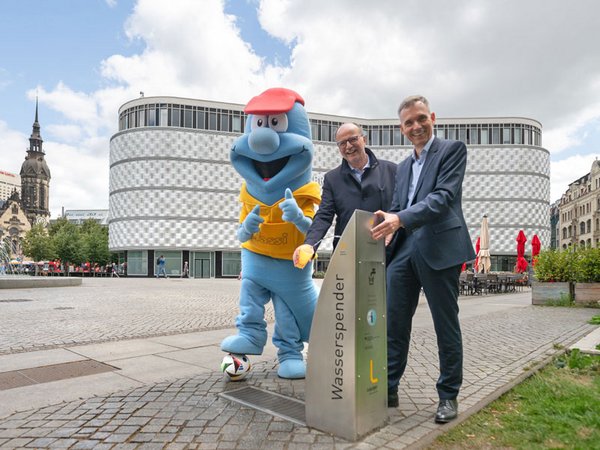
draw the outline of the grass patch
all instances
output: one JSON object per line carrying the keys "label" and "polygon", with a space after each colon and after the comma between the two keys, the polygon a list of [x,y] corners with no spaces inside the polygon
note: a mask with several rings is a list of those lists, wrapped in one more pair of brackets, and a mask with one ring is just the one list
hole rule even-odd
{"label": "grass patch", "polygon": [[574,298],[570,295],[561,294],[560,299],[554,300],[550,300],[545,303],[545,306],[571,307],[575,306]]}
{"label": "grass patch", "polygon": [[435,449],[484,449],[488,448],[537,449],[557,448],[574,449],[600,449],[600,356],[582,354],[576,349],[567,354],[557,358],[551,364],[516,387],[459,426],[438,438],[430,448]]}
{"label": "grass patch", "polygon": [[597,316],[593,316],[588,323],[596,325],[600,325],[600,315],[595,315]]}

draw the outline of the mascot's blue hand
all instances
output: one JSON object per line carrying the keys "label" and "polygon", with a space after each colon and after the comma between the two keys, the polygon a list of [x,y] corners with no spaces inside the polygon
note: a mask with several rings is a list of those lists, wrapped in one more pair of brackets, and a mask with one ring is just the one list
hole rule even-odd
{"label": "mascot's blue hand", "polygon": [[240,242],[245,242],[252,238],[253,234],[259,231],[260,224],[264,222],[264,219],[260,217],[260,206],[256,205],[250,213],[246,217],[240,225],[238,229],[237,235]]}
{"label": "mascot's blue hand", "polygon": [[294,198],[291,191],[288,187],[285,192],[285,200],[280,203],[279,207],[283,211],[282,218],[284,221],[293,223],[297,227],[299,231],[305,234],[312,223],[312,219],[306,217]]}
{"label": "mascot's blue hand", "polygon": [[304,215],[293,196],[291,191],[288,187],[285,192],[285,200],[279,204],[279,208],[283,211],[282,219],[287,222],[297,223],[301,219],[305,216]]}
{"label": "mascot's blue hand", "polygon": [[264,219],[259,215],[260,211],[260,206],[256,205],[253,209],[247,216],[243,222],[242,225],[243,230],[248,234],[251,235],[259,231],[259,225],[264,222]]}

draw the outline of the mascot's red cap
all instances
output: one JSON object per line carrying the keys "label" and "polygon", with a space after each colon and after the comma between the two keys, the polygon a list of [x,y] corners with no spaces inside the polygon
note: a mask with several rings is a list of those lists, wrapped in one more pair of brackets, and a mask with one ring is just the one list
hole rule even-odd
{"label": "mascot's red cap", "polygon": [[265,91],[259,95],[252,98],[245,107],[244,112],[250,114],[260,114],[262,115],[277,114],[290,111],[293,107],[295,102],[298,102],[304,106],[304,100],[297,92],[284,88],[272,88]]}

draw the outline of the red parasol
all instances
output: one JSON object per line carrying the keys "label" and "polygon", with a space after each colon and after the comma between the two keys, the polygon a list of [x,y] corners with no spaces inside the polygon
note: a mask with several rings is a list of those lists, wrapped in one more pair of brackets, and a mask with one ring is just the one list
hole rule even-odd
{"label": "red parasol", "polygon": [[480,243],[480,237],[478,237],[475,246],[475,252],[477,256],[474,263],[474,272],[478,272],[479,259]]}
{"label": "red parasol", "polygon": [[524,257],[525,249],[525,244],[527,240],[523,231],[524,230],[520,230],[517,239],[516,238],[517,244],[517,254],[516,273],[522,273],[526,271],[528,264]]}
{"label": "red parasol", "polygon": [[531,242],[532,252],[532,263],[535,267],[535,264],[537,260],[536,256],[540,253],[541,245],[541,243],[536,233],[534,235]]}

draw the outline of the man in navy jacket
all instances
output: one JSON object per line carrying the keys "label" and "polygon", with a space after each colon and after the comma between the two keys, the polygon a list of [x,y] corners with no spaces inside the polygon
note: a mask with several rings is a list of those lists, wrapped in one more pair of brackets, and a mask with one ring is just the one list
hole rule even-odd
{"label": "man in navy jacket", "polygon": [[395,233],[393,254],[387,268],[388,388],[388,406],[398,406],[397,386],[406,366],[413,317],[422,287],[431,311],[437,338],[440,370],[437,386],[439,401],[435,422],[445,423],[457,417],[458,409],[457,399],[463,376],[463,354],[461,333],[458,315],[458,290],[461,265],[475,256],[461,206],[462,186],[467,160],[467,149],[463,142],[437,139],[432,133],[436,113],[430,112],[428,100],[421,96],[410,96],[399,106],[400,130],[414,145],[413,155],[398,165],[397,179],[392,206],[388,212],[380,211],[374,213],[384,220],[372,230],[373,238],[380,239]]}
{"label": "man in navy jacket", "polygon": [[[396,163],[384,160],[378,160],[370,149],[366,148],[366,139],[360,126],[354,123],[343,123],[336,132],[336,143],[343,159],[340,165],[325,174],[322,190],[322,201],[310,227],[306,235],[304,243],[310,245],[315,251],[332,224],[335,216],[336,220],[333,245],[335,247],[342,233],[355,210],[359,209],[372,212],[379,210],[388,210],[391,204],[395,185]],[[298,248],[293,256],[297,260]]]}

